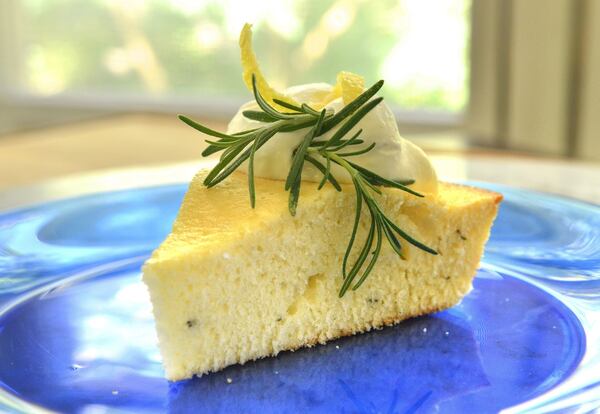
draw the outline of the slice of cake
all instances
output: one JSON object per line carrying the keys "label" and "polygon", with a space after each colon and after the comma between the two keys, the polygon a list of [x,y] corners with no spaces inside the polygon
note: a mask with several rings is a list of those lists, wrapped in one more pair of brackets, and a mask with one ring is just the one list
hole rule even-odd
{"label": "slice of cake", "polygon": [[[179,380],[259,358],[392,324],[408,318],[454,306],[469,290],[501,199],[499,194],[464,186],[439,183],[437,194],[420,198],[399,189],[382,187],[378,200],[384,213],[402,229],[436,251],[436,256],[409,244],[403,244],[403,261],[388,243],[383,244],[376,264],[362,286],[339,297],[342,262],[353,227],[356,196],[352,185],[343,184],[341,193],[329,185],[317,191],[317,184],[303,185],[295,216],[290,215],[287,195],[280,180],[255,178],[256,208],[248,206],[248,176],[237,171],[214,188],[206,188],[202,183],[209,171],[201,171],[192,181],[170,235],[143,266],[143,278],[150,292],[167,379]],[[361,220],[356,237],[358,247],[368,234],[368,220]],[[350,257],[351,262],[358,254],[357,250]]]}
{"label": "slice of cake", "polygon": [[501,198],[500,194],[438,182],[433,165],[422,150],[400,136],[393,113],[377,94],[384,82],[380,81],[367,89],[361,76],[341,71],[334,86],[323,84],[300,85],[279,92],[270,87],[260,72],[251,47],[251,27],[246,24],[240,37],[243,78],[256,99],[242,106],[225,132],[217,132],[185,117],[180,117],[185,123],[212,137],[202,155],[221,154],[211,171],[202,171],[193,179],[171,233],[142,268],[150,293],[167,377],[175,381],[255,359],[396,323],[402,320],[453,306],[468,292]]}

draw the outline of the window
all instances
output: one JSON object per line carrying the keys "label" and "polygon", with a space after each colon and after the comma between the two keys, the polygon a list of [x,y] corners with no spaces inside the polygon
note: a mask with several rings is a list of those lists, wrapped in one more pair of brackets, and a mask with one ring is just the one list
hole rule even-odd
{"label": "window", "polygon": [[382,0],[375,2],[360,0],[319,1],[309,0],[277,0],[254,2],[239,0],[212,1],[188,0],[11,0],[0,4],[0,9],[12,7],[11,14],[16,20],[8,47],[14,48],[12,79],[4,79],[3,89],[11,94],[35,98],[78,98],[92,105],[106,99],[117,102],[133,98],[157,102],[187,102],[200,106],[209,102],[232,107],[249,98],[241,79],[237,38],[244,21],[254,22],[255,49],[267,79],[279,87],[302,83],[326,81],[333,83],[338,70],[347,70],[362,74],[370,83],[382,78],[386,80],[385,96],[389,103],[406,112],[460,114],[466,106],[468,95],[468,54],[470,23],[470,0]]}

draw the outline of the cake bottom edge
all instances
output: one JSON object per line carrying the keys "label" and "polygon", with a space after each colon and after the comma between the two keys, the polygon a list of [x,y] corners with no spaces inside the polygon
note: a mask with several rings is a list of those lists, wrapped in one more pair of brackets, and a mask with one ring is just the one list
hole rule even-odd
{"label": "cake bottom edge", "polygon": [[397,325],[407,320],[437,313],[446,310],[455,306],[461,302],[464,296],[463,295],[450,302],[429,307],[417,311],[399,315],[382,318],[378,321],[366,323],[361,327],[354,329],[340,329],[336,332],[326,337],[322,337],[322,333],[318,333],[312,338],[297,344],[291,344],[273,352],[248,358],[242,361],[223,364],[219,367],[201,372],[195,371],[191,371],[182,375],[166,375],[169,382],[175,382],[197,378],[213,373],[218,372],[228,367],[238,365],[243,365],[247,363],[275,357],[283,352],[293,352],[306,348],[311,348],[320,345],[325,345],[330,342],[346,337],[366,334],[374,330],[380,330]]}

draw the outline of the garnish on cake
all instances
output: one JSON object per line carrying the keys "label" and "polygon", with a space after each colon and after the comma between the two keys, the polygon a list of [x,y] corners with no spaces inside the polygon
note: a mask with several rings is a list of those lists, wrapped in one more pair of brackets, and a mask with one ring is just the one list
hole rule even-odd
{"label": "garnish on cake", "polygon": [[[301,130],[306,130],[303,140],[287,155],[293,160],[285,181],[284,189],[289,192],[288,207],[291,215],[295,216],[300,194],[303,170],[306,163],[313,165],[323,174],[318,186],[319,190],[329,183],[338,191],[343,190],[331,168],[332,163],[342,167],[351,178],[356,196],[356,202],[353,227],[343,259],[342,272],[343,282],[338,295],[342,297],[350,287],[355,290],[362,285],[374,267],[380,254],[384,237],[400,258],[404,260],[401,239],[428,253],[436,255],[437,251],[410,235],[383,212],[375,194],[381,194],[380,186],[398,189],[419,197],[424,195],[409,187],[415,180],[399,180],[384,177],[353,161],[355,157],[368,153],[376,147],[375,141],[367,144],[360,137],[363,129],[350,133],[370,111],[382,102],[382,97],[372,99],[384,84],[382,79],[365,91],[363,77],[347,72],[340,72],[335,86],[323,99],[312,106],[305,102],[299,102],[271,88],[260,71],[251,44],[251,26],[247,23],[241,32],[240,41],[244,80],[252,92],[260,110],[246,110],[241,113],[248,119],[260,122],[263,126],[231,134],[215,131],[182,115],[178,117],[189,126],[218,139],[205,141],[210,145],[202,152],[203,157],[221,152],[220,160],[202,182],[207,187],[213,187],[227,178],[244,163],[248,163],[247,171],[250,204],[254,209],[256,202],[255,177],[254,169],[256,153],[271,139],[286,139],[276,134]],[[364,206],[368,209],[369,232],[353,263],[349,264]],[[338,112],[325,107],[329,103],[340,96],[345,104]],[[327,139],[323,138],[326,133],[335,130]]]}
{"label": "garnish on cake", "polygon": [[382,80],[366,90],[362,77],[342,71],[335,85],[313,84],[294,86],[280,93],[269,86],[259,70],[250,45],[251,33],[247,24],[240,35],[244,79],[255,99],[243,105],[232,119],[225,133],[214,131],[182,116],[185,123],[213,137],[202,155],[221,154],[214,168],[200,170],[190,183],[171,232],[143,266],[143,279],[149,290],[165,372],[168,380],[180,380],[253,360],[398,323],[402,320],[452,307],[469,292],[502,195],[480,189],[439,182],[431,162],[420,148],[400,136],[392,111],[376,94],[381,88]]}

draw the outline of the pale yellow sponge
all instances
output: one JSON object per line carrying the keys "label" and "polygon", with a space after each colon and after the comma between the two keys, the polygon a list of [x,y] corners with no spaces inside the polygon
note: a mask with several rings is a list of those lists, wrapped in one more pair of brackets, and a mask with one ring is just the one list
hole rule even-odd
{"label": "pale yellow sponge", "polygon": [[[318,192],[316,183],[304,183],[296,216],[290,215],[282,181],[256,178],[256,209],[249,208],[247,176],[237,172],[216,187],[207,190],[201,183],[207,172],[202,170],[192,181],[170,235],[143,266],[143,278],[150,291],[163,361],[168,379],[178,380],[219,370],[229,365],[264,357],[399,322],[404,319],[451,307],[459,301],[469,290],[501,198],[499,194],[468,187],[441,183],[437,196],[418,198],[396,189],[384,189],[380,201],[385,213],[404,230],[438,251],[437,257],[404,243],[407,259],[401,258],[386,244],[372,273],[359,289],[339,298],[338,293],[342,282],[341,263],[352,227],[356,202],[353,187],[344,187],[342,193],[326,187]],[[366,231],[364,227],[359,232],[358,246]]]}

